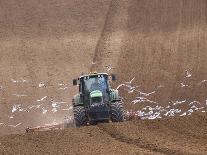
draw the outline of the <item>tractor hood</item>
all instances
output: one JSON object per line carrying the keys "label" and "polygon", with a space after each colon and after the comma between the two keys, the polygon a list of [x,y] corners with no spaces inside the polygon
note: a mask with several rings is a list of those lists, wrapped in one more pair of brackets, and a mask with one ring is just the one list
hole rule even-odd
{"label": "tractor hood", "polygon": [[97,97],[102,97],[103,95],[101,91],[97,90],[94,91],[93,90],[90,94],[91,99],[92,98]]}

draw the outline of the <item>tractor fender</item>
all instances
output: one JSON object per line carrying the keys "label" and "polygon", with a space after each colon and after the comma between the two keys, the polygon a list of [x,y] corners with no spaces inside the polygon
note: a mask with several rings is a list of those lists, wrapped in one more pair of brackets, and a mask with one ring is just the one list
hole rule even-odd
{"label": "tractor fender", "polygon": [[80,103],[80,94],[76,94],[76,96],[75,94],[72,100],[73,107],[74,106],[84,105],[83,104],[81,101]]}
{"label": "tractor fender", "polygon": [[121,99],[120,99],[118,90],[112,89],[111,88],[110,94],[110,98],[111,102],[121,101]]}

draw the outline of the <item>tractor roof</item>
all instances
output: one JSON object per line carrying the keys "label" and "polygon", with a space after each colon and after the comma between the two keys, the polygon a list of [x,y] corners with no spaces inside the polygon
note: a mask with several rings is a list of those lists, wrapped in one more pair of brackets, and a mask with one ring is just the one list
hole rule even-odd
{"label": "tractor roof", "polygon": [[108,74],[106,73],[102,73],[92,72],[87,75],[83,75],[78,78],[89,77],[87,76],[91,77],[100,75],[104,75],[108,76]]}

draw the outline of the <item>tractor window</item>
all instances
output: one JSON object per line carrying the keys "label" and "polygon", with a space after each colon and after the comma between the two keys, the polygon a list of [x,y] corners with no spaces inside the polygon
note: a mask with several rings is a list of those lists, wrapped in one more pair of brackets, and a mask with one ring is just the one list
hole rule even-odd
{"label": "tractor window", "polygon": [[86,78],[84,79],[85,87],[87,91],[91,92],[95,90],[99,90],[103,92],[103,91],[105,92],[107,88],[107,81],[105,77],[101,76],[102,77],[96,77]]}

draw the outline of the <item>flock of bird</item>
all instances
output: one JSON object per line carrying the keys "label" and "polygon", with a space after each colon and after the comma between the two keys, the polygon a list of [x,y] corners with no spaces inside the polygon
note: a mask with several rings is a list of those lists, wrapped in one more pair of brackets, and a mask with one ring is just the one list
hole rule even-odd
{"label": "flock of bird", "polygon": [[[168,105],[164,107],[159,105],[159,103],[155,101],[149,99],[150,96],[156,94],[156,92],[160,89],[164,87],[163,85],[159,85],[156,89],[150,92],[144,92],[141,90],[139,85],[134,85],[135,77],[133,77],[130,81],[122,83],[115,88],[118,90],[121,88],[125,89],[129,94],[134,93],[138,94],[137,95],[134,100],[131,101],[132,104],[136,104],[143,103],[147,105],[143,108],[137,111],[129,110],[126,111],[126,115],[128,115],[132,113],[136,115],[142,119],[153,119],[165,117],[170,117],[180,115],[178,116],[192,115],[190,114],[196,111],[206,112],[207,110],[207,99],[206,102],[206,106],[201,106],[202,104],[197,101],[193,101],[189,102],[187,100],[175,101],[171,101]],[[67,104],[67,102],[60,101],[56,101],[48,96],[44,96],[36,100],[33,105],[28,105],[30,106],[25,107],[21,104],[14,104],[11,108],[11,114],[9,117],[10,119],[14,119],[16,115],[17,115],[22,112],[30,112],[31,110],[35,110],[37,109],[44,115],[48,113],[49,112],[55,113],[61,110],[68,111],[72,110],[72,106]],[[59,83],[58,86],[58,90],[66,90],[70,87],[68,85],[63,83]],[[11,82],[15,84],[18,83],[29,83],[28,81],[22,78],[18,80],[11,79]],[[10,125],[12,124],[7,125],[4,123],[0,123],[0,126],[18,127],[23,123],[19,123],[15,125]],[[188,78],[192,77],[192,74],[190,70],[186,70],[184,78]],[[46,82],[40,82],[37,87],[43,89],[47,86]],[[184,104],[188,106],[188,107],[185,111],[181,110],[178,105],[182,105]],[[11,94],[19,98],[25,97],[28,95],[24,94]],[[105,66],[109,73],[112,69],[116,69],[111,65],[109,65]],[[184,87],[192,87],[182,81],[180,84],[181,84],[181,88]],[[197,84],[200,85],[207,82],[207,80],[202,80],[202,81]],[[4,89],[4,87],[0,85],[0,91]],[[155,106],[150,106],[150,105],[154,105]],[[68,105],[66,106],[63,105]]]}

